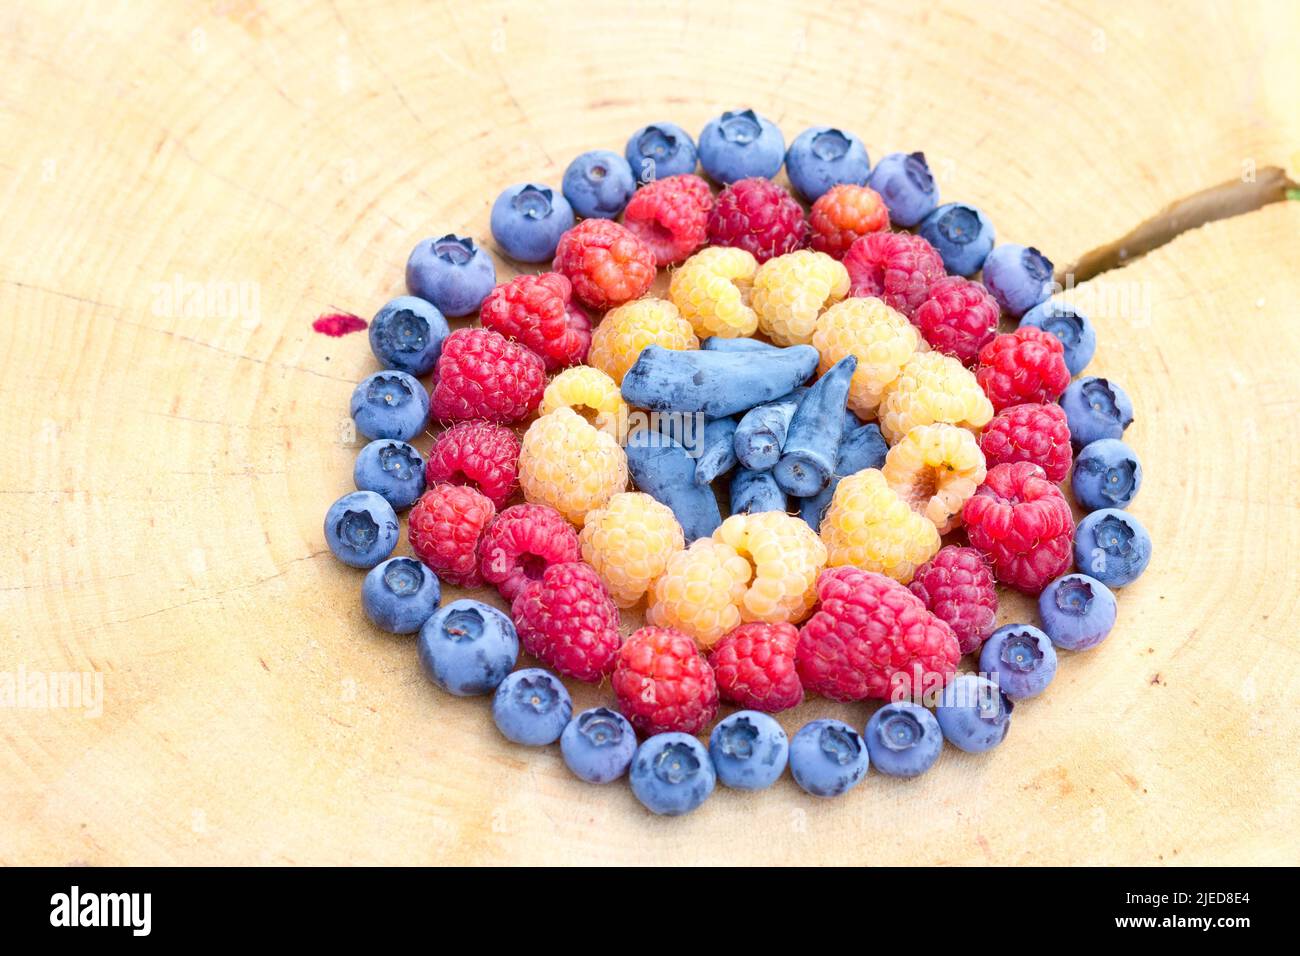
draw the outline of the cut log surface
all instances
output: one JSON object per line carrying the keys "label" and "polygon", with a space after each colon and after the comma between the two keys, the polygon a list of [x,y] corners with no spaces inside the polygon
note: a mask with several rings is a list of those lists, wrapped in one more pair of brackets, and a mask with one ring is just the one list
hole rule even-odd
{"label": "cut log surface", "polygon": [[[1,423],[11,449],[0,461],[0,521],[9,533],[0,568],[0,681],[83,672],[91,682],[85,708],[51,707],[20,691],[0,703],[0,863],[1213,863],[1296,862],[1300,655],[1296,632],[1300,507],[1294,422],[1300,410],[1300,202],[1275,202],[1300,163],[1299,8],[1290,2],[1172,7],[1154,3],[867,4],[677,3],[587,5],[388,3],[14,4],[5,13],[5,94],[0,104]],[[557,750],[511,746],[495,731],[486,701],[444,696],[421,673],[412,640],[376,632],[359,607],[360,574],[334,561],[321,538],[324,509],[348,489],[358,447],[346,410],[354,383],[377,368],[363,334],[331,339],[311,329],[321,312],[372,313],[403,289],[404,260],[417,239],[453,231],[487,238],[488,207],[504,185],[529,179],[557,184],[568,160],[586,148],[617,148],[642,123],[672,119],[693,132],[721,110],[745,105],[772,117],[790,138],[814,122],[856,130],[875,159],[894,150],[925,150],[945,197],[980,205],[1005,241],[1037,245],[1065,272],[1076,261],[1104,269],[1072,296],[1096,320],[1101,344],[1089,371],[1123,383],[1138,411],[1127,437],[1142,457],[1147,482],[1132,507],[1156,541],[1152,567],[1120,595],[1120,623],[1105,645],[1064,658],[1049,693],[1018,708],[1006,743],[983,757],[946,749],[931,773],[910,783],[875,774],[839,801],[809,799],[787,778],[757,796],[721,789],[689,818],[656,819],[621,785],[589,787],[569,775]],[[871,708],[810,699],[782,720],[789,731],[820,715],[864,725]],[[1229,218],[1218,218],[1187,198],[1227,183]],[[1137,259],[1108,246],[1137,228],[1149,253]],[[1033,620],[1030,602],[1011,598],[1002,620]],[[581,688],[577,706],[609,701],[609,688]]]}

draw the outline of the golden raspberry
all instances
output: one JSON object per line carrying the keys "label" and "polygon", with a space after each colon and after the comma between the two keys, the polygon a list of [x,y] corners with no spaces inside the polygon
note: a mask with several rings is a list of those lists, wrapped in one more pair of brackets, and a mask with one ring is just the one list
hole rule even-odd
{"label": "golden raspberry", "polygon": [[588,364],[605,372],[618,386],[647,345],[656,344],[666,349],[691,350],[699,348],[699,342],[690,322],[686,321],[671,301],[654,298],[642,298],[610,310],[593,332],[587,359]]}
{"label": "golden raspberry", "polygon": [[703,249],[690,258],[673,273],[668,295],[699,336],[747,337],[753,335],[758,325],[758,317],[749,304],[751,288],[758,264],[754,256],[741,248],[716,246]]}
{"label": "golden raspberry", "polygon": [[588,512],[605,505],[612,496],[626,489],[628,478],[626,453],[614,436],[593,426],[571,409],[562,407],[535,420],[523,436],[519,460],[519,482],[526,501],[552,506],[580,529]]}
{"label": "golden raspberry", "polygon": [[628,407],[622,398],[619,387],[610,376],[598,369],[588,366],[574,366],[556,375],[547,386],[543,394],[539,413],[544,415],[563,407],[572,409],[596,427],[617,437],[623,424],[627,421]]}
{"label": "golden raspberry", "polygon": [[820,352],[819,376],[850,353],[859,361],[852,379],[847,405],[861,418],[868,419],[876,413],[882,394],[917,350],[925,347],[919,332],[902,314],[889,307],[881,299],[852,297],[829,307],[817,320],[812,343]]}
{"label": "golden raspberry", "polygon": [[993,406],[977,382],[974,374],[953,357],[937,352],[918,353],[906,363],[899,375],[887,388],[878,411],[879,421],[883,436],[892,444],[917,425],[944,423],[977,430],[989,422],[994,414]]}
{"label": "golden raspberry", "polygon": [[815,587],[817,577],[826,564],[827,552],[825,545],[802,519],[783,512],[771,511],[758,513],[732,515],[714,533],[713,538],[729,545],[753,565],[754,576],[741,602],[741,618],[747,622],[756,621],[765,623],[800,622],[811,610],[817,599]]}
{"label": "golden raspberry", "polygon": [[916,512],[891,488],[880,469],[867,469],[844,478],[839,482],[821,526],[821,537],[827,548],[829,566],[852,565],[868,571],[882,573],[904,584],[909,583],[917,568],[937,552],[942,542],[934,523]]}
{"label": "golden raspberry", "polygon": [[588,513],[580,537],[583,559],[595,569],[618,606],[626,608],[635,605],[649,589],[654,580],[662,574],[670,557],[685,548],[683,532],[672,511],[649,495],[641,492],[623,492],[613,496],[605,506]]}
{"label": "golden raspberry", "polygon": [[741,623],[741,605],[753,570],[749,562],[728,544],[708,538],[701,538],[669,558],[663,574],[655,581],[650,593],[646,621],[652,625],[675,628],[689,635],[706,648]]}
{"label": "golden raspberry", "polygon": [[807,250],[800,250],[769,260],[760,266],[755,276],[750,302],[758,317],[759,329],[778,345],[810,344],[818,316],[828,307],[842,300],[849,292],[850,278],[846,268],[839,261],[824,253]]}
{"label": "golden raspberry", "polygon": [[959,526],[962,507],[985,478],[986,468],[984,457],[973,432],[947,423],[915,426],[889,451],[881,470],[891,488],[916,511],[924,515],[934,523],[942,535]]}

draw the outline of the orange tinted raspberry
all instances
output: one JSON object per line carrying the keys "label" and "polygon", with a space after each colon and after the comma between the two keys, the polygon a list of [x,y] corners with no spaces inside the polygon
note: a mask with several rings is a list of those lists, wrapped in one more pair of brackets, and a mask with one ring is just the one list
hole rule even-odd
{"label": "orange tinted raspberry", "polygon": [[576,299],[588,307],[601,310],[608,309],[640,297],[648,290],[656,275],[655,255],[644,242],[622,225],[607,219],[586,219],[562,235],[557,248],[553,268],[570,280]]}
{"label": "orange tinted raspberry", "polygon": [[841,260],[852,243],[863,235],[888,230],[890,224],[888,210],[879,194],[869,187],[851,184],[840,184],[833,187],[814,202],[809,217],[812,232],[811,248]]}

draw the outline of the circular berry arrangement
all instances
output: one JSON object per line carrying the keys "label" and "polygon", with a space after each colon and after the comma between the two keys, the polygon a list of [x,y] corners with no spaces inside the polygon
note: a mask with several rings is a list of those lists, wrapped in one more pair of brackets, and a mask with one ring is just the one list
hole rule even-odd
{"label": "circular berry arrangement", "polygon": [[[696,143],[679,126],[658,122],[634,132],[622,154],[600,149],[575,158],[558,189],[528,182],[507,187],[491,208],[494,243],[515,261],[552,265],[498,284],[492,259],[474,239],[448,235],[419,243],[406,265],[407,291],[377,312],[369,342],[383,368],[356,386],[350,413],[367,439],[353,469],[356,488],[328,508],[324,537],[341,562],[367,570],[361,593],[366,614],[382,630],[418,634],[419,659],[433,682],[450,695],[492,695],[492,715],[505,738],[526,746],[558,745],[573,774],[596,784],[628,777],[636,797],[654,813],[686,814],[723,786],[765,789],[785,772],[810,795],[839,796],[870,772],[913,778],[932,767],[946,742],[968,753],[990,750],[1006,738],[1015,702],[1041,695],[1058,671],[1058,650],[1083,651],[1104,641],[1116,621],[1115,589],[1135,581],[1150,560],[1150,536],[1126,510],[1142,483],[1141,462],[1122,438],[1134,410],[1118,384],[1082,373],[1096,350],[1094,326],[1080,310],[1053,299],[1053,264],[1035,248],[996,243],[990,221],[973,205],[941,203],[923,153],[891,153],[872,167],[860,138],[837,128],[811,127],[787,148],[776,125],[749,109],[711,120]],[[772,717],[814,694],[836,701],[882,703],[857,727],[830,718],[811,721],[790,738]],[[1038,597],[1039,621],[996,626],[999,585]],[[609,688],[609,704],[576,714],[564,678]],[[440,606],[442,585],[496,588],[511,614],[467,597]],[[625,635],[622,610],[644,608],[645,626]],[[404,509],[412,557],[393,557]],[[424,431],[437,431],[426,456],[409,443]],[[477,314],[477,324],[451,330],[446,318]],[[784,165],[794,193],[772,180]],[[717,722],[720,701],[741,708]],[[517,668],[521,648],[540,666]]]}

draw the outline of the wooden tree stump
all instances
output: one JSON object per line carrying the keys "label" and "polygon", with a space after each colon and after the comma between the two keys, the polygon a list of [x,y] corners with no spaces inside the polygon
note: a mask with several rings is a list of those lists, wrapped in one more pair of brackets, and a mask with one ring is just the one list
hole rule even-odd
{"label": "wooden tree stump", "polygon": [[[0,674],[100,673],[103,713],[15,706],[0,723],[0,861],[7,864],[564,862],[1193,863],[1294,862],[1300,657],[1294,632],[1300,535],[1293,426],[1299,395],[1300,202],[1277,202],[1300,161],[1296,5],[1282,2],[1165,11],[1158,3],[854,4],[625,3],[594,24],[590,5],[216,2],[203,7],[154,1],[89,11],[67,2],[7,12],[6,94],[0,112],[3,428],[12,445],[0,466],[0,519],[10,532],[0,583]],[[486,238],[488,207],[501,187],[524,179],[557,182],[569,158],[590,147],[617,148],[643,122],[670,119],[694,131],[721,110],[747,104],[777,120],[789,139],[811,123],[837,123],[862,135],[874,160],[895,149],[925,149],[946,197],[981,205],[1004,240],[1037,245],[1061,266],[1129,261],[1095,254],[1139,226],[1160,242],[1207,215],[1173,203],[1221,183],[1239,215],[1181,235],[1125,267],[1101,272],[1074,295],[1097,322],[1101,345],[1090,370],[1122,381],[1138,408],[1131,436],[1147,480],[1132,509],[1156,539],[1151,570],[1122,594],[1119,628],[1100,650],[1066,655],[1052,692],[1018,710],[1007,745],[979,758],[947,749],[933,772],[913,783],[873,776],[840,802],[811,801],[787,779],[759,796],[721,790],[690,818],[653,819],[623,786],[593,788],[570,777],[556,749],[523,750],[498,736],[485,703],[438,694],[420,671],[412,640],[377,633],[359,608],[360,575],[332,560],[320,533],[324,508],[351,485],[350,389],[376,366],[363,338],[315,335],[311,319],[337,309],[368,316],[403,287],[404,258],[417,239],[453,230]],[[865,723],[867,708],[811,700],[784,719],[789,729],[822,714]],[[1011,600],[1002,617],[1022,620],[1030,605]],[[584,707],[608,696],[592,688],[576,695]]]}

